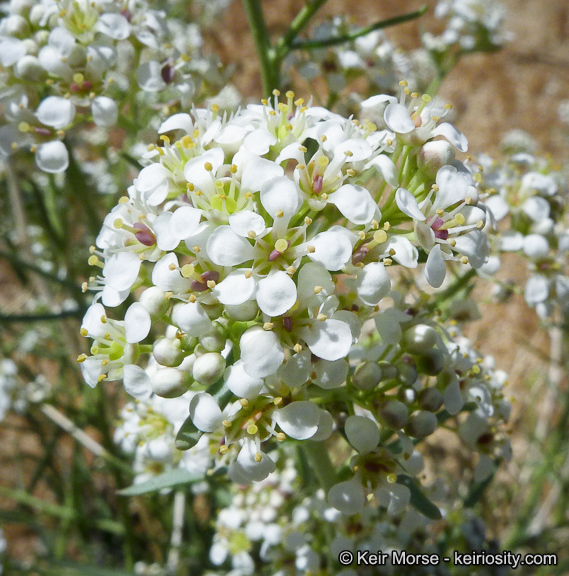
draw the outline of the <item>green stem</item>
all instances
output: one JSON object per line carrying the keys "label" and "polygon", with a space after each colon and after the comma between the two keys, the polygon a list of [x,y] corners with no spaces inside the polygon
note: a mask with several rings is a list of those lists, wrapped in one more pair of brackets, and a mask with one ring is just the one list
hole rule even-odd
{"label": "green stem", "polygon": [[416,19],[426,13],[428,6],[424,5],[420,8],[413,12],[377,22],[371,25],[359,29],[353,32],[344,35],[317,41],[313,40],[294,42],[290,47],[291,50],[302,49],[310,50],[342,44],[349,42],[366,35],[374,31],[397,25]]}
{"label": "green stem", "polygon": [[310,20],[321,7],[325,4],[327,0],[316,0],[304,6],[294,19],[287,31],[278,42],[276,46],[276,52],[280,61],[288,54],[293,47],[294,40],[306,26]]}
{"label": "green stem", "polygon": [[21,323],[47,321],[57,321],[72,317],[83,317],[86,311],[86,308],[79,308],[74,310],[64,311],[57,313],[36,314],[22,315],[0,315],[0,322],[11,323]]}
{"label": "green stem", "polygon": [[279,86],[280,82],[280,62],[276,55],[274,48],[271,46],[270,37],[262,9],[260,0],[242,0],[243,5],[259,59],[260,64],[263,89],[263,95],[268,98],[273,90]]}
{"label": "green stem", "polygon": [[324,441],[318,442],[310,440],[302,443],[302,447],[315,474],[322,488],[327,492],[335,483],[335,469],[330,458],[328,448]]}

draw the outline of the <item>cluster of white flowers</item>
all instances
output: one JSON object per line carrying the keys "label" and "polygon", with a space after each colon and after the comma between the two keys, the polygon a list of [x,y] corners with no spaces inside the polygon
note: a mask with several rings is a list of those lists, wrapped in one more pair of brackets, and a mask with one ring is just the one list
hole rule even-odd
{"label": "cluster of white flowers", "polygon": [[0,22],[0,76],[3,86],[0,96],[4,109],[4,120],[0,132],[0,157],[6,157],[21,147],[30,148],[35,154],[36,165],[43,171],[56,174],[67,169],[69,162],[68,152],[63,140],[68,130],[86,120],[106,129],[116,125],[124,105],[132,116],[137,105],[152,105],[158,92],[162,98],[175,99],[186,107],[199,92],[204,78],[218,90],[221,78],[216,60],[202,58],[201,52],[202,41],[198,25],[188,25],[171,18],[167,19],[164,11],[152,9],[152,0],[95,1],[77,0],[12,0],[7,7],[7,14]]}
{"label": "cluster of white flowers", "polygon": [[519,151],[515,151],[503,162],[496,162],[485,155],[477,159],[482,171],[473,163],[471,169],[479,172],[477,178],[484,203],[498,223],[508,221],[508,227],[498,235],[492,243],[493,252],[488,261],[480,270],[483,275],[492,276],[500,269],[500,252],[517,252],[527,258],[530,277],[525,286],[524,294],[526,302],[533,307],[542,318],[550,317],[555,310],[559,310],[565,319],[569,313],[569,279],[567,272],[569,261],[569,223],[567,211],[567,183],[562,173],[553,167],[549,161],[528,152]]}
{"label": "cluster of white flowers", "polygon": [[446,20],[446,29],[441,35],[437,36],[427,33],[423,35],[423,42],[428,49],[437,52],[444,52],[453,46],[458,45],[462,51],[468,52],[477,51],[492,51],[500,48],[512,37],[505,29],[506,8],[501,2],[490,0],[440,0],[435,9],[435,16]]}
{"label": "cluster of white flowers", "polygon": [[[425,261],[424,276],[431,287],[439,288],[445,280],[447,261],[456,271],[484,265],[489,248],[485,232],[486,210],[479,206],[474,177],[455,156],[454,148],[466,151],[466,138],[449,123],[439,123],[447,110],[428,97],[410,92],[403,82],[400,97],[376,96],[363,103],[367,115],[379,124],[345,118],[294,99],[294,94],[250,106],[227,119],[214,108],[171,116],[160,128],[162,146],[150,146],[139,176],[106,219],[89,261],[102,272],[84,285],[98,292],[85,316],[81,333],[94,340],[90,355],[79,356],[85,380],[92,386],[105,380],[123,379],[126,390],[141,401],[154,395],[174,399],[190,413],[178,432],[176,446],[189,449],[203,442],[215,449],[214,469],[228,466],[230,478],[241,484],[264,480],[276,467],[268,451],[287,439],[323,441],[340,429],[356,452],[353,479],[335,485],[329,493],[330,504],[349,515],[361,510],[367,492],[401,510],[409,500],[409,489],[398,481],[397,472],[418,473],[413,443],[435,432],[443,402],[450,418],[465,408],[473,410],[464,425],[464,436],[479,453],[498,457],[503,442],[489,422],[500,418],[501,387],[474,353],[457,343],[420,302],[411,310],[404,296],[394,289],[387,268],[395,262],[412,270]],[[120,306],[133,292],[137,298],[121,319],[109,316],[108,309]],[[160,444],[168,459],[172,430]],[[132,415],[138,427],[138,410],[147,410],[143,401]],[[149,370],[138,366],[152,358]]]}

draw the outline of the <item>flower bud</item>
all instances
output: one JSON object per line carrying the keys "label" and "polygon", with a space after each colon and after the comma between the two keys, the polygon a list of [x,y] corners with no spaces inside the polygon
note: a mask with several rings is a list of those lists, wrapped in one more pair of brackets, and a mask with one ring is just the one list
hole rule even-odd
{"label": "flower bud", "polygon": [[389,380],[393,379],[397,377],[398,373],[396,366],[389,362],[382,361],[378,363],[378,364],[382,372],[382,380]]}
{"label": "flower bud", "polygon": [[10,5],[10,12],[13,14],[25,15],[35,4],[35,0],[11,0]]}
{"label": "flower bud", "polygon": [[425,438],[430,435],[436,430],[438,422],[436,417],[432,412],[420,410],[411,415],[409,422],[405,429],[405,432],[412,437],[419,439]]}
{"label": "flower bud", "polygon": [[441,407],[443,403],[443,395],[437,388],[433,387],[429,387],[421,391],[418,396],[419,406],[424,410],[431,412],[437,412]]}
{"label": "flower bud", "polygon": [[49,32],[46,30],[39,30],[34,36],[35,43],[40,47],[44,46],[48,41],[49,36]]}
{"label": "flower bud", "polygon": [[407,407],[401,402],[397,400],[388,400],[381,404],[378,410],[378,415],[381,420],[391,428],[396,429],[400,429],[408,423],[409,413]]}
{"label": "flower bud", "polygon": [[196,358],[192,371],[193,376],[196,381],[206,386],[209,386],[219,380],[223,375],[225,368],[225,359],[218,353],[207,353]]}
{"label": "flower bud", "polygon": [[79,44],[75,44],[69,53],[67,57],[67,62],[73,69],[85,66],[87,62],[87,55],[86,48]]}
{"label": "flower bud", "polygon": [[352,384],[357,388],[361,390],[370,390],[376,387],[382,379],[382,370],[376,362],[364,362],[357,367],[352,378]]}
{"label": "flower bud", "polygon": [[417,358],[417,368],[420,373],[432,376],[439,374],[444,369],[444,356],[441,350],[435,349],[431,349]]}
{"label": "flower bud", "polygon": [[174,368],[168,367],[157,370],[151,379],[151,383],[154,393],[159,396],[167,398],[175,398],[180,396],[186,392],[192,383],[191,377],[188,373]]}
{"label": "flower bud", "polygon": [[430,178],[434,178],[440,168],[446,165],[452,165],[455,160],[455,152],[453,146],[448,142],[444,140],[436,140],[425,143],[419,151],[417,157],[418,167],[424,174]]}
{"label": "flower bud", "polygon": [[14,67],[14,73],[16,77],[33,82],[42,82],[47,75],[47,74],[35,56],[26,55],[17,62]]}
{"label": "flower bud", "polygon": [[416,382],[417,378],[417,371],[414,366],[406,363],[401,363],[397,365],[397,372],[398,370],[397,378],[402,384],[408,386],[412,386]]}
{"label": "flower bud", "polygon": [[437,338],[437,333],[435,329],[425,324],[416,324],[404,332],[402,343],[403,347],[412,354],[421,354],[431,349],[436,344]]}
{"label": "flower bud", "polygon": [[28,23],[25,18],[17,14],[13,14],[3,19],[2,24],[3,30],[3,34],[10,36],[15,36],[21,38],[30,35],[30,28]]}
{"label": "flower bud", "polygon": [[168,367],[175,367],[179,366],[184,358],[180,340],[176,338],[163,338],[156,340],[153,346],[153,356],[160,365]]}
{"label": "flower bud", "polygon": [[220,304],[207,305],[202,303],[202,306],[205,312],[210,319],[211,320],[215,320],[222,316],[224,309],[224,305]]}
{"label": "flower bud", "polygon": [[217,323],[215,323],[212,331],[200,337],[199,340],[200,343],[206,351],[211,352],[221,352],[225,348],[226,344],[226,337],[222,326]]}
{"label": "flower bud", "polygon": [[237,321],[249,321],[254,320],[258,313],[258,307],[256,301],[250,300],[239,305],[225,305],[225,309],[227,314],[230,319]]}
{"label": "flower bud", "polygon": [[168,310],[170,303],[165,297],[164,292],[155,286],[152,286],[144,291],[140,296],[139,301],[150,314],[151,318],[156,319],[162,317]]}
{"label": "flower bud", "polygon": [[397,394],[398,401],[399,400],[408,406],[414,404],[417,398],[417,393],[415,389],[411,387],[401,387]]}

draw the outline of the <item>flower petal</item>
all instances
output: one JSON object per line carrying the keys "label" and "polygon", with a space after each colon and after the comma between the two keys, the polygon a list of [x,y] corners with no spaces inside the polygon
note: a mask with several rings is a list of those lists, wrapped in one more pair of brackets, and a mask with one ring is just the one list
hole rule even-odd
{"label": "flower petal", "polygon": [[207,254],[214,263],[221,266],[232,266],[241,264],[254,258],[255,250],[246,238],[237,235],[229,225],[222,225],[215,229],[213,233],[208,238],[206,246]]}
{"label": "flower petal", "polygon": [[152,396],[152,388],[150,379],[145,370],[138,366],[133,364],[124,365],[124,372],[123,381],[126,392],[130,395],[139,400],[146,400]]}
{"label": "flower petal", "polygon": [[331,319],[321,321],[315,320],[311,327],[306,328],[301,331],[301,335],[306,342],[311,351],[320,358],[331,361],[346,357],[350,350],[352,343],[352,335],[348,324],[339,320]]}
{"label": "flower petal", "polygon": [[295,401],[276,411],[272,416],[284,433],[297,440],[305,440],[312,437],[317,432],[320,415],[317,405],[309,401]]}
{"label": "flower petal", "polygon": [[256,300],[262,312],[272,317],[282,315],[295,304],[297,297],[297,292],[296,285],[289,275],[283,271],[278,271],[271,274],[258,282],[257,287]]}
{"label": "flower petal", "polygon": [[284,359],[284,352],[277,335],[273,332],[254,328],[246,331],[242,336],[240,341],[241,355],[246,373],[255,378],[263,378],[270,375],[275,374]]}
{"label": "flower petal", "polygon": [[430,285],[435,288],[439,288],[442,284],[446,275],[446,264],[442,256],[440,245],[436,244],[429,254],[425,266],[425,277]]}

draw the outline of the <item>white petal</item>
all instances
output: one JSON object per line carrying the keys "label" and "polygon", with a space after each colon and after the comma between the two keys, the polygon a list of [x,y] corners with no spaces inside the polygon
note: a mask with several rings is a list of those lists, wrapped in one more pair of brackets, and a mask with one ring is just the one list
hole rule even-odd
{"label": "white petal", "polygon": [[257,156],[253,156],[245,162],[241,179],[241,193],[248,191],[255,192],[260,191],[262,186],[268,181],[274,178],[282,176],[284,172],[283,168],[274,162]]}
{"label": "white petal", "polygon": [[386,182],[393,187],[398,187],[397,172],[394,162],[389,157],[383,154],[380,154],[371,160],[365,165],[364,169],[368,169],[372,166],[376,168]]}
{"label": "white petal", "polygon": [[397,205],[402,212],[408,216],[419,221],[424,221],[426,218],[419,208],[417,200],[410,192],[403,188],[399,188],[396,193],[395,197]]}
{"label": "white petal", "polygon": [[496,220],[498,221],[504,218],[509,212],[509,207],[507,203],[500,195],[494,195],[485,200],[485,204],[492,212]]}
{"label": "white petal", "polygon": [[351,138],[341,142],[334,147],[334,156],[338,156],[345,159],[346,162],[356,162],[368,159],[372,153],[372,148],[366,140],[360,138],[360,139]]}
{"label": "white petal", "polygon": [[539,234],[530,234],[524,237],[523,251],[526,255],[531,258],[539,258],[547,256],[549,252],[549,244],[546,238]]}
{"label": "white petal", "polygon": [[91,104],[91,111],[95,125],[103,127],[109,127],[116,124],[118,117],[118,109],[115,101],[110,98],[102,96],[99,96],[94,99]]}
{"label": "white petal", "polygon": [[404,105],[397,103],[390,103],[385,110],[384,117],[385,122],[389,129],[400,134],[406,134],[417,128],[411,118],[408,110]]}
{"label": "white petal", "polygon": [[182,130],[188,134],[193,133],[194,127],[192,119],[190,115],[186,113],[180,113],[172,116],[163,122],[158,129],[158,133],[161,134],[171,131],[178,130]]}
{"label": "white petal", "polygon": [[295,401],[276,411],[272,416],[286,435],[298,440],[305,440],[312,437],[317,432],[320,415],[317,405],[309,401]]}
{"label": "white petal", "polygon": [[98,384],[98,379],[102,372],[102,367],[101,360],[97,358],[93,357],[88,357],[85,361],[81,363],[81,372],[84,379],[87,384],[93,388]]}
{"label": "white petal", "polygon": [[330,230],[318,234],[308,243],[316,248],[314,252],[307,254],[312,261],[322,264],[327,270],[334,271],[340,270],[350,261],[352,254],[352,245],[346,236],[336,231]]}
{"label": "white petal", "polygon": [[162,77],[162,66],[158,61],[152,60],[141,64],[137,70],[137,82],[141,89],[150,92],[157,92],[165,88],[166,84]]}
{"label": "white petal", "polygon": [[196,427],[203,432],[213,432],[222,426],[223,414],[215,399],[209,393],[198,393],[191,399],[189,410],[192,421]]}
{"label": "white petal", "polygon": [[441,253],[441,249],[439,244],[436,244],[429,254],[425,266],[425,277],[430,285],[435,288],[439,288],[442,284],[446,275],[446,265]]}
{"label": "white petal", "polygon": [[[188,161],[184,168],[184,175],[187,181],[193,184],[196,189],[209,192],[214,194],[214,183],[212,179],[212,174],[215,175],[219,167],[223,165],[224,153],[221,148],[213,148],[205,152],[199,156]],[[209,171],[205,169],[206,162],[211,164],[213,170]]]}
{"label": "white petal", "polygon": [[356,282],[356,288],[359,298],[366,304],[372,306],[376,305],[389,293],[391,286],[390,278],[385,268],[384,264],[377,262],[373,262],[368,264],[362,269],[358,271]]}
{"label": "white petal", "polygon": [[130,34],[130,25],[126,17],[118,13],[105,13],[100,15],[97,24],[97,30],[109,37],[115,40],[125,40]]}
{"label": "white petal", "polygon": [[62,97],[50,96],[41,101],[36,112],[36,116],[42,124],[58,129],[62,129],[68,127],[72,122],[75,116],[76,109],[74,104],[68,99]]}
{"label": "white petal", "polygon": [[442,123],[431,132],[431,137],[442,136],[446,139],[457,149],[462,152],[467,152],[468,148],[468,142],[466,136],[451,124],[447,123]]}
{"label": "white petal", "polygon": [[140,366],[129,364],[124,367],[124,374],[123,381],[125,389],[130,395],[139,400],[147,400],[152,394],[152,388],[150,379],[147,373]]}
{"label": "white petal", "polygon": [[259,156],[265,155],[269,151],[270,147],[277,142],[277,137],[265,128],[259,128],[248,134],[243,141],[243,146],[250,152]]}
{"label": "white petal", "polygon": [[296,214],[300,201],[299,193],[296,184],[287,177],[277,177],[263,183],[260,190],[260,197],[261,203],[265,209],[272,218],[276,218],[280,210],[284,213],[283,218],[287,221]]}
{"label": "white petal", "polygon": [[527,282],[525,288],[524,295],[526,302],[530,305],[535,305],[546,300],[549,294],[549,282],[545,277],[539,276],[531,276]]}
{"label": "white petal", "polygon": [[282,315],[295,304],[297,297],[296,285],[289,275],[283,271],[278,271],[271,274],[258,282],[257,287],[256,300],[262,312],[272,317]]}
{"label": "white petal", "polygon": [[126,341],[129,343],[138,343],[148,336],[151,326],[151,319],[149,313],[143,305],[138,302],[134,302],[127,310],[124,321],[125,325]]}
{"label": "white petal", "polygon": [[202,211],[190,206],[182,206],[175,211],[171,220],[172,234],[177,238],[184,241],[197,231],[201,219]]}
{"label": "white petal", "polygon": [[250,376],[245,372],[243,362],[240,360],[227,369],[224,376],[225,382],[229,390],[238,397],[254,400],[258,395],[264,383],[263,379],[259,378],[254,378]]}
{"label": "white petal", "polygon": [[207,253],[211,260],[216,264],[223,266],[234,266],[253,259],[255,252],[254,247],[244,238],[237,235],[229,225],[222,225],[215,230],[208,239],[206,247]]}
{"label": "white petal", "polygon": [[3,67],[9,67],[11,66],[20,60],[26,55],[27,51],[25,43],[17,38],[9,37],[5,37],[0,42],[0,62]]}
{"label": "white petal", "polygon": [[215,286],[213,290],[220,302],[225,305],[239,305],[249,300],[252,296],[255,290],[255,280],[252,276],[247,277],[244,270],[237,270],[232,272],[222,281]]}
{"label": "white petal", "polygon": [[[256,482],[264,480],[268,475],[274,471],[276,467],[274,462],[265,454],[257,451],[257,448],[254,442],[246,440],[235,462],[238,467],[241,475],[250,480]],[[257,454],[261,454],[261,459],[258,463],[255,457]]]}
{"label": "white petal", "polygon": [[[182,276],[178,269],[178,261],[177,256],[173,253],[168,253],[158,260],[154,266],[152,273],[152,283],[164,292],[171,291],[176,294],[186,292],[190,286],[190,281]],[[175,269],[170,269],[171,265]]]}
{"label": "white petal", "polygon": [[393,96],[389,95],[381,94],[383,95],[379,95],[373,96],[361,102],[360,106],[363,108],[372,108],[377,106],[386,102],[395,103],[397,102],[397,98]]}
{"label": "white petal", "polygon": [[418,252],[416,248],[407,238],[399,236],[391,236],[382,246],[385,252],[390,253],[391,249],[395,252],[389,256],[402,265],[408,268],[416,268],[418,263]]}
{"label": "white petal", "polygon": [[311,438],[312,441],[321,441],[325,440],[330,437],[334,430],[334,422],[333,418],[329,412],[323,409],[319,409],[320,418],[318,424],[318,429],[316,433]]}
{"label": "white petal", "polygon": [[105,323],[100,319],[107,316],[104,308],[99,302],[90,306],[87,310],[82,322],[81,329],[87,330],[88,336],[93,338],[98,337],[103,337],[108,330]]}
{"label": "white petal", "polygon": [[547,200],[537,196],[529,198],[522,204],[522,209],[527,215],[530,218],[535,222],[542,220],[549,217],[550,211],[550,206]]}
{"label": "white petal", "polygon": [[356,476],[351,480],[336,484],[331,488],[328,494],[328,502],[335,508],[344,514],[351,515],[358,513],[363,509],[365,501],[365,495],[360,482]]}
{"label": "white petal", "polygon": [[352,335],[349,327],[346,323],[339,320],[331,319],[321,321],[315,320],[311,327],[306,328],[302,330],[301,334],[311,351],[318,357],[331,361],[346,357],[351,349],[352,341]]}
{"label": "white petal", "polygon": [[454,415],[458,414],[462,409],[464,405],[464,400],[461,393],[460,388],[459,382],[455,381],[448,385],[443,395],[444,404],[445,408],[449,414]]}
{"label": "white petal", "polygon": [[69,157],[67,149],[63,142],[57,140],[50,142],[40,144],[36,150],[35,159],[37,165],[40,170],[49,173],[59,173],[65,171],[69,164]]}
{"label": "white petal", "polygon": [[229,218],[229,224],[234,232],[238,235],[244,237],[250,237],[248,232],[253,231],[257,236],[261,234],[265,231],[265,222],[262,216],[250,210],[245,210],[232,214]]}
{"label": "white petal", "polygon": [[346,184],[330,195],[329,202],[337,206],[341,213],[349,220],[355,224],[368,224],[373,218],[378,210],[378,206],[373,200],[368,190],[361,186]]}
{"label": "white petal", "polygon": [[302,386],[309,378],[312,368],[311,356],[309,350],[303,350],[303,351],[294,355],[282,366],[278,370],[277,374],[288,387],[295,388]]}
{"label": "white petal", "polygon": [[103,269],[103,275],[107,284],[116,290],[120,291],[130,289],[136,280],[140,271],[141,261],[139,257],[135,254],[130,252],[120,252],[113,255],[106,263]]}
{"label": "white petal", "polygon": [[284,359],[284,352],[277,335],[271,331],[266,331],[262,329],[248,329],[242,336],[240,341],[241,357],[244,363],[244,370],[251,376],[255,378],[262,378],[276,373],[281,364]]}
{"label": "white petal", "polygon": [[320,264],[313,262],[308,262],[301,267],[298,276],[298,297],[306,308],[310,300],[316,298],[314,289],[317,285],[321,290],[320,294],[327,296],[335,293],[335,285],[329,272]]}
{"label": "white petal", "polygon": [[172,251],[179,245],[180,239],[174,235],[171,223],[174,215],[170,212],[161,212],[152,224],[156,238],[156,244],[160,250],[167,251]]}
{"label": "white petal", "polygon": [[316,373],[316,377],[313,381],[314,384],[324,389],[333,389],[342,385],[345,381],[349,370],[349,366],[347,361],[342,359],[331,361],[320,359],[314,364],[314,372]]}
{"label": "white petal", "polygon": [[478,268],[486,262],[490,252],[490,248],[488,239],[485,233],[480,230],[474,230],[464,235],[462,235],[456,238],[456,242],[455,249],[459,252],[467,256],[469,260],[469,264],[474,268]]}
{"label": "white petal", "polygon": [[520,232],[512,231],[505,231],[500,238],[500,249],[503,251],[517,251],[522,249],[523,245],[523,236]]}
{"label": "white petal", "polygon": [[190,302],[186,304],[177,304],[174,308],[172,314],[172,320],[178,327],[191,336],[199,337],[208,333],[212,328],[212,323],[200,303],[196,302]]}
{"label": "white petal", "polygon": [[378,424],[369,418],[364,416],[355,415],[347,418],[344,429],[347,438],[350,443],[359,453],[364,454],[373,451],[378,446],[380,437]]}

